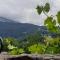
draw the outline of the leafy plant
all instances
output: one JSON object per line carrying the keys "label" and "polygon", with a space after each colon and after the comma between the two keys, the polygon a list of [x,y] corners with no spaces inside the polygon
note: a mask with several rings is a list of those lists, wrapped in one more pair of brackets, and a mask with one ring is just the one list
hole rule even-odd
{"label": "leafy plant", "polygon": [[50,9],[50,4],[48,3],[46,3],[43,9],[44,11],[48,13]]}
{"label": "leafy plant", "polygon": [[41,13],[43,9],[43,6],[39,6],[39,4],[36,9],[37,9],[38,14],[42,14]]}
{"label": "leafy plant", "polygon": [[57,16],[57,20],[59,25],[60,25],[60,11],[59,11],[56,16]]}
{"label": "leafy plant", "polygon": [[[37,9],[37,13],[40,15],[42,12],[43,10],[43,12],[47,17],[48,18],[44,21],[44,25],[47,26],[47,29],[52,32],[56,33],[58,36],[60,33],[60,11],[58,12],[56,16],[58,18],[56,19],[52,19],[55,17],[51,15],[52,16],[48,16],[47,14],[50,10],[50,4],[48,3],[46,3],[45,6],[44,5],[42,9],[41,7],[43,6],[39,6],[38,4]],[[57,25],[58,23],[58,27]],[[47,13],[46,14],[46,12],[47,12]],[[56,22],[56,20],[57,20],[57,21]]]}
{"label": "leafy plant", "polygon": [[45,50],[45,46],[42,44],[35,44],[29,47],[28,48],[29,51],[33,54],[33,53],[36,54],[43,54]]}
{"label": "leafy plant", "polygon": [[50,54],[55,54],[57,50],[57,47],[54,46],[54,47],[49,46],[46,50],[45,53]]}
{"label": "leafy plant", "polygon": [[9,50],[14,50],[12,49],[18,48],[10,44],[7,46]]}
{"label": "leafy plant", "polygon": [[18,49],[14,49],[10,51],[9,50],[8,54],[13,55],[18,55]]}
{"label": "leafy plant", "polygon": [[9,55],[18,55],[24,53],[24,50],[21,48],[15,48],[7,53],[11,54]]}
{"label": "leafy plant", "polygon": [[59,37],[55,38],[50,37],[46,37],[45,44],[46,44],[46,48],[45,53],[52,54],[56,54],[60,53],[60,38]]}
{"label": "leafy plant", "polygon": [[41,6],[37,5],[37,8],[36,8],[39,15],[43,12],[44,12],[44,15],[46,11],[48,13],[50,9],[50,4],[48,3],[46,3],[45,6]]}
{"label": "leafy plant", "polygon": [[4,46],[3,47],[4,51],[8,51],[10,49],[18,47],[20,43],[19,44],[19,40],[18,42],[15,38],[7,37],[8,38],[4,38],[3,41]]}
{"label": "leafy plant", "polygon": [[18,53],[21,54],[25,52],[21,47],[19,50],[18,48]]}

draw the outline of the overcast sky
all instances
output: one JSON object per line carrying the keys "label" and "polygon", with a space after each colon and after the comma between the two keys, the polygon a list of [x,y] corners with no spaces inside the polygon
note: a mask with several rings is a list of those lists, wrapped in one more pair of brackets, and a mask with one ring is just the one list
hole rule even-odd
{"label": "overcast sky", "polygon": [[55,15],[57,12],[58,11],[60,10],[60,0],[0,0],[0,16],[3,17],[16,21],[22,23],[30,23],[38,25],[43,25],[43,22],[46,17],[43,13],[40,15],[37,14],[36,9],[35,9],[38,4],[40,5],[44,4],[43,5],[48,1],[51,5],[51,9],[49,13],[47,14],[51,15],[51,14]]}

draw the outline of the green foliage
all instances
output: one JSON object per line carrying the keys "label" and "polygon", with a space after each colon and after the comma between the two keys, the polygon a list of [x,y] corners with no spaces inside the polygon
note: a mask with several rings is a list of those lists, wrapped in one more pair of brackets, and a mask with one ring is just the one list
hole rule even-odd
{"label": "green foliage", "polygon": [[46,37],[45,41],[46,47],[45,53],[52,54],[56,54],[60,53],[60,38],[58,37],[56,38]]}
{"label": "green foliage", "polygon": [[38,4],[37,8],[36,8],[39,15],[42,13],[43,12],[41,11],[46,12],[48,13],[50,9],[50,4],[48,3],[46,3],[45,6],[39,6]]}
{"label": "green foliage", "polygon": [[60,46],[51,44],[54,46],[50,46],[52,45],[46,47],[45,54],[60,54]]}
{"label": "green foliage", "polygon": [[9,54],[14,55],[18,55],[24,53],[24,50],[22,48],[18,49],[20,48],[16,48],[8,52]]}
{"label": "green foliage", "polygon": [[33,54],[33,53],[36,54],[43,54],[45,50],[45,46],[42,44],[35,44],[29,47],[28,48],[29,51]]}
{"label": "green foliage", "polygon": [[10,44],[6,47],[10,50],[14,50],[12,49],[18,48]]}
{"label": "green foliage", "polygon": [[7,37],[9,38],[5,38],[3,39],[4,47],[3,45],[3,50],[6,51],[10,50],[10,48],[14,48],[19,46],[19,40],[18,42],[15,38]]}
{"label": "green foliage", "polygon": [[52,19],[54,18],[50,17],[49,17],[45,20],[44,25],[50,26],[48,25],[52,25]]}
{"label": "green foliage", "polygon": [[24,51],[21,47],[18,51],[19,55],[20,54],[24,53]]}
{"label": "green foliage", "polygon": [[48,3],[46,3],[44,7],[44,11],[47,12],[49,12],[50,8],[50,4]]}
{"label": "green foliage", "polygon": [[41,35],[40,32],[36,32],[33,34],[31,34],[27,36],[23,39],[23,41],[22,39],[20,44],[22,48],[26,49],[26,47],[27,47],[40,42],[43,42],[43,38],[44,39]]}
{"label": "green foliage", "polygon": [[[14,45],[8,45],[9,48],[9,51],[8,50],[9,54],[12,54],[12,55],[18,55],[18,54],[22,54],[22,53],[31,53],[31,54],[46,54],[47,53],[47,54],[57,54],[60,53],[60,38],[58,37],[56,38],[49,37],[47,36],[47,37],[45,37],[45,39],[44,39],[44,43],[39,42],[39,39],[37,43],[33,43],[35,38],[34,37],[36,37],[41,35],[37,35],[33,37],[32,35],[29,37],[30,40],[32,39],[32,42],[31,41],[29,41],[30,43],[28,43],[28,44],[24,45],[23,49],[22,48],[15,47]],[[23,42],[21,46],[23,46],[24,43],[29,40],[28,39],[27,40],[25,39],[25,40],[23,40],[24,41],[24,43]],[[38,37],[35,42],[37,41]],[[32,38],[30,39],[31,36]],[[29,44],[32,43],[31,45]],[[33,40],[32,38],[34,38]]]}
{"label": "green foliage", "polygon": [[[44,21],[44,25],[46,25],[48,30],[52,32],[57,33],[57,34],[60,34],[60,28],[59,28],[60,27],[60,11],[57,13],[56,17],[57,17],[57,23],[56,20],[53,19],[53,17],[51,17],[52,15],[50,17],[45,12],[47,12],[48,14],[49,10],[50,10],[50,4],[48,3],[45,4],[45,6],[37,6],[37,13],[40,15],[43,10],[43,12],[47,16],[47,19]],[[56,24],[58,23],[59,25],[57,27]],[[41,7],[43,7],[42,9]],[[58,27],[59,26],[59,27]]]}
{"label": "green foliage", "polygon": [[43,38],[39,32],[37,32],[27,37],[27,39],[30,43],[31,44],[35,44],[43,41]]}
{"label": "green foliage", "polygon": [[[7,37],[4,41],[6,45],[3,46],[5,47],[4,50],[5,48],[7,52],[12,55],[16,55],[26,53],[27,53],[31,54],[29,53],[34,54],[47,54],[45,53],[50,54],[56,54],[60,53],[60,38],[59,37],[55,38],[49,37],[47,36],[43,38],[46,38],[42,41],[45,41],[41,43],[41,38],[40,34],[36,33],[33,35],[29,35],[29,37],[24,40],[22,40],[24,41],[17,44],[20,45],[21,43],[21,47],[18,48],[18,46],[16,46],[10,42],[13,40],[10,40],[11,38],[8,39]],[[26,39],[27,39],[27,40],[26,41]],[[30,39],[30,40],[29,41],[29,39]],[[13,41],[14,43],[14,40]],[[23,44],[23,42],[24,42],[24,43]],[[29,43],[28,44],[28,42],[29,42]],[[25,47],[22,47],[23,46]]]}
{"label": "green foliage", "polygon": [[36,9],[37,9],[38,14],[40,15],[43,9],[43,6],[39,6],[39,4]]}
{"label": "green foliage", "polygon": [[[16,39],[13,39],[13,38],[4,38],[3,42],[4,42],[4,51],[7,51],[9,54],[12,54],[12,55],[18,55],[18,54],[29,53],[30,54],[31,53],[31,54],[46,54],[47,53],[47,54],[57,54],[60,53],[60,37],[53,38],[49,36],[46,36],[43,38],[39,32],[36,32],[36,33],[29,35],[29,36],[25,37],[25,39],[23,39],[23,40],[19,41],[18,40],[16,41]],[[49,20],[49,24],[51,22],[49,19],[48,21],[45,22],[48,23]],[[51,20],[52,18],[50,18]],[[16,44],[16,43],[18,43]],[[17,44],[19,44],[17,45]],[[53,21],[52,21],[53,22]],[[54,23],[55,24],[55,23]],[[16,45],[15,44],[16,44]],[[18,46],[19,45],[19,46]]]}
{"label": "green foliage", "polygon": [[57,50],[57,47],[50,47],[50,46],[46,49],[45,53],[51,54],[55,54]]}
{"label": "green foliage", "polygon": [[14,50],[7,52],[12,55],[17,55],[18,54],[18,50],[16,49],[12,49]]}
{"label": "green foliage", "polygon": [[57,16],[57,20],[60,25],[60,11],[59,11],[56,16]]}
{"label": "green foliage", "polygon": [[58,36],[57,38],[45,37],[45,43],[49,45],[50,46],[59,46],[60,44],[60,38]]}
{"label": "green foliage", "polygon": [[[57,27],[60,25],[60,12],[58,12],[56,16],[57,18],[57,23],[56,20],[53,19],[53,17],[46,17],[48,18],[44,21],[44,25],[48,27],[47,28],[48,30],[57,34],[60,34],[60,27]],[[57,25],[58,23],[58,26]]]}
{"label": "green foliage", "polygon": [[44,21],[44,25],[46,25],[48,30],[55,33],[59,33],[57,32],[59,31],[57,26],[56,25],[56,20],[52,20],[54,19],[51,17],[46,17],[48,18]]}

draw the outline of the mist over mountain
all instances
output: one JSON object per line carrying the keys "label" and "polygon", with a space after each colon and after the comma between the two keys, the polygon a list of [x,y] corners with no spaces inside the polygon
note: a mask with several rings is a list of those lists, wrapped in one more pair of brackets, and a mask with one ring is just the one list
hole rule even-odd
{"label": "mist over mountain", "polygon": [[12,20],[7,18],[1,17],[0,18],[0,22],[16,22]]}
{"label": "mist over mountain", "polygon": [[46,28],[43,26],[39,26],[31,24],[25,23],[20,23],[14,22],[11,20],[9,20],[5,18],[0,17],[0,36],[5,37],[9,37],[20,38],[32,33],[33,33],[38,30],[39,31],[43,34],[46,34],[47,32]]}

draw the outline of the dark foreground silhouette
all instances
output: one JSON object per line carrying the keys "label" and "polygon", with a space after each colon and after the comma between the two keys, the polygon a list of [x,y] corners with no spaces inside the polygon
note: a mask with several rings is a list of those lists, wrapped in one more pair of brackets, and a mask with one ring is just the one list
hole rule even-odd
{"label": "dark foreground silhouette", "polygon": [[8,58],[8,60],[34,60],[34,59],[27,56],[21,56],[23,57],[18,57],[14,58],[16,57],[12,58]]}
{"label": "dark foreground silhouette", "polygon": [[43,58],[41,58],[39,59],[34,57],[34,58],[26,56],[22,56],[22,57],[10,58],[6,59],[9,60],[43,60]]}
{"label": "dark foreground silhouette", "polygon": [[34,58],[26,56],[21,56],[23,57],[19,57],[9,58],[6,60],[60,60],[60,59],[49,59],[51,58],[47,59],[43,59],[42,57],[38,58],[34,57]]}

